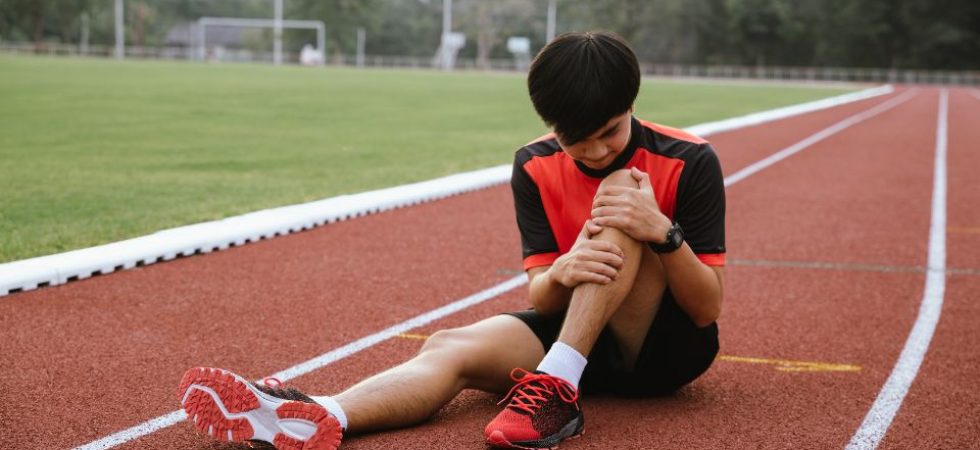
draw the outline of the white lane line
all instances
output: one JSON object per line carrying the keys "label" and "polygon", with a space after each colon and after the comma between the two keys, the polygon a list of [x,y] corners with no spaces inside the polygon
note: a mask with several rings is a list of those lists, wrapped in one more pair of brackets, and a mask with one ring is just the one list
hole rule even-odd
{"label": "white lane line", "polygon": [[[493,298],[526,283],[526,275],[520,274],[503,283],[432,311],[420,315],[372,335],[368,336],[272,375],[283,382],[321,368],[397,335],[474,305]],[[75,450],[101,450],[111,448],[173,425],[185,419],[186,415],[181,409],[76,448]],[[864,114],[879,109],[886,104],[892,104],[887,109],[892,107],[914,95],[914,91],[909,91],[902,95],[859,114]],[[819,141],[810,137],[793,146],[802,146],[793,153]],[[848,127],[839,127],[837,123],[830,128],[838,127],[828,135],[829,128],[817,133],[823,135],[822,139]],[[725,178],[724,185],[728,186],[762,169],[761,167],[731,182],[731,177]],[[856,115],[844,120],[852,120]],[[773,165],[775,160],[765,166]]]}
{"label": "white lane line", "polygon": [[891,84],[877,87],[842,95],[804,103],[749,114],[733,118],[686,127],[684,131],[703,137],[710,135],[784,119],[798,115],[829,108],[892,93],[895,89]]}
{"label": "white lane line", "polygon": [[[527,283],[526,274],[521,274],[497,285],[417,316],[405,321],[299,364],[272,375],[283,382],[324,367],[407,331],[424,325],[446,316],[494,298]],[[102,450],[111,448],[181,422],[187,418],[186,413],[182,410],[177,410],[81,446],[75,448],[75,450]]]}
{"label": "white lane line", "polygon": [[980,91],[979,91],[975,89],[970,89],[968,92],[974,97],[979,100],[980,100]]}
{"label": "white lane line", "polygon": [[939,320],[944,299],[946,252],[947,137],[948,91],[944,88],[940,94],[935,147],[934,178],[928,256],[928,268],[923,297],[917,318],[896,364],[864,420],[846,447],[847,450],[874,450],[884,437],[916,376],[927,351]]}
{"label": "white lane line", "polygon": [[912,89],[899,96],[842,120],[790,146],[748,166],[727,177],[725,183],[726,187],[734,184],[786,158],[795,154],[816,143],[850,127],[884,112],[910,99],[917,93],[917,89]]}

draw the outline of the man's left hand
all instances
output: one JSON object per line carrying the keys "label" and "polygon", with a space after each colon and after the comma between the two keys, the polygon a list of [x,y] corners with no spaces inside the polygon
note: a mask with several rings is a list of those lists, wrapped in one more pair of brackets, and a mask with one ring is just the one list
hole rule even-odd
{"label": "man's left hand", "polygon": [[593,221],[596,225],[619,229],[637,241],[644,242],[664,243],[667,232],[673,223],[660,210],[648,175],[634,167],[631,171],[631,175],[638,182],[639,188],[632,188],[620,186],[604,186],[600,188],[594,199],[592,213]]}

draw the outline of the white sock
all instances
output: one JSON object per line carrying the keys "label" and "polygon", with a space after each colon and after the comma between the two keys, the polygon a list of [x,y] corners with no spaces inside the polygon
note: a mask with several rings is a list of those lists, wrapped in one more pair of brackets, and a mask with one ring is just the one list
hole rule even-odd
{"label": "white sock", "polygon": [[583,372],[588,362],[586,358],[573,348],[561,342],[555,342],[537,368],[537,370],[566,380],[577,388]]}
{"label": "white sock", "polygon": [[332,415],[338,420],[342,429],[346,430],[348,425],[348,420],[346,415],[339,403],[330,396],[312,396],[311,398],[326,409]]}

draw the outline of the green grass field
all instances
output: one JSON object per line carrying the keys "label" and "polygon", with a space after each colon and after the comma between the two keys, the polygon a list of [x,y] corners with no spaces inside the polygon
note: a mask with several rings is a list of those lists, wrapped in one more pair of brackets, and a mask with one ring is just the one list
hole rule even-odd
{"label": "green grass field", "polygon": [[[0,56],[0,263],[129,238],[178,225],[217,219],[254,210],[410,182],[510,162],[514,149],[546,131],[529,105],[522,75],[338,69],[55,58]],[[646,82],[637,103],[637,116],[657,122],[685,126],[838,94],[840,89]]]}

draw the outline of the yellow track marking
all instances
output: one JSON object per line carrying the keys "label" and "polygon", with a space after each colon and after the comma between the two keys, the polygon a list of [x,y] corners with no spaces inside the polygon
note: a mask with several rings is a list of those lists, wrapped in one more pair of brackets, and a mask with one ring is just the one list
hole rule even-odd
{"label": "yellow track marking", "polygon": [[420,334],[403,333],[398,335],[398,337],[408,339],[420,340],[424,340],[428,338],[429,336],[421,334]]}
{"label": "yellow track marking", "polygon": [[861,370],[861,366],[820,362],[798,361],[735,356],[727,355],[719,355],[718,359],[722,361],[744,363],[774,365],[776,370],[788,372],[822,372],[826,371],[837,372],[857,372]]}
{"label": "yellow track marking", "polygon": [[951,226],[947,227],[947,232],[957,233],[980,234],[980,227],[966,227]]}
{"label": "yellow track marking", "polygon": [[[729,362],[773,365],[776,370],[787,372],[857,372],[861,370],[861,366],[820,362],[798,361],[735,356],[727,355],[719,355],[718,360]],[[420,334],[402,333],[397,336],[401,338],[416,340],[424,340],[428,338],[428,335]]]}

